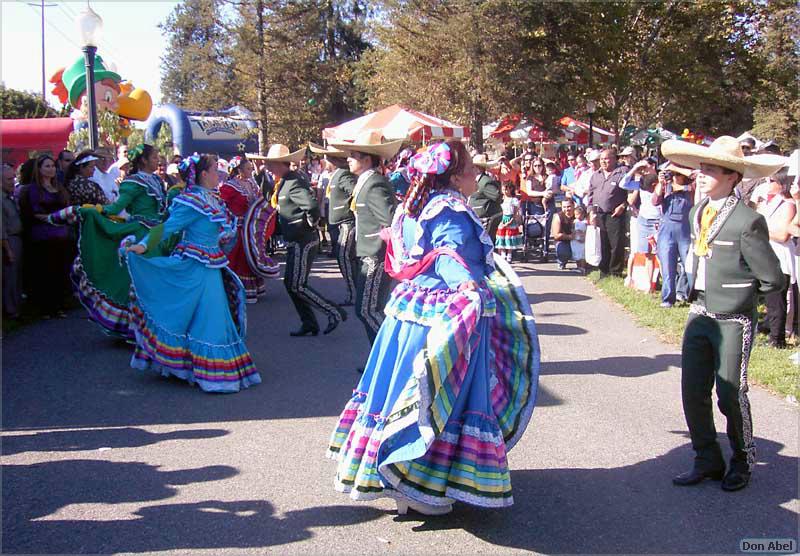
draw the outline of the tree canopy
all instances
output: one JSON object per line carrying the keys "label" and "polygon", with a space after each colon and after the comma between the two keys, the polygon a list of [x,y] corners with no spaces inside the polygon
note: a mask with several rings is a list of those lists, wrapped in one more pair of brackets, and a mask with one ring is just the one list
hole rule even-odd
{"label": "tree canopy", "polygon": [[44,117],[57,117],[59,114],[43,101],[41,97],[32,93],[7,88],[3,85],[0,85],[0,117],[8,119],[43,118]]}
{"label": "tree canopy", "polygon": [[190,108],[213,109],[241,103],[259,116],[261,148],[276,140],[295,146],[319,136],[321,128],[396,102],[471,126],[473,140],[480,142],[482,124],[514,112],[535,118],[550,128],[565,113],[583,119],[588,98],[597,101],[596,123],[615,129],[662,126],[678,130],[687,127],[710,135],[737,134],[752,128],[763,137],[776,139],[785,148],[796,146],[798,133],[800,54],[800,17],[792,0],[718,0],[633,2],[532,2],[524,0],[184,0],[163,25],[169,46],[162,65],[164,98]]}

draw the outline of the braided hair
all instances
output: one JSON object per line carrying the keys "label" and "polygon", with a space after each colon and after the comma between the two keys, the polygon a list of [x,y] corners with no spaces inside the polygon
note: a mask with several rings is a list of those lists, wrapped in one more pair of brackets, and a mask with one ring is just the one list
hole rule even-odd
{"label": "braided hair", "polygon": [[[403,202],[404,213],[413,218],[417,218],[434,192],[451,188],[450,180],[451,176],[460,174],[464,169],[469,156],[466,148],[461,141],[450,139],[445,144],[450,149],[450,161],[443,173],[423,173],[415,168],[416,157],[409,162],[409,173],[411,177],[411,183]],[[435,148],[435,144],[428,149]]]}
{"label": "braided hair", "polygon": [[199,185],[198,180],[201,172],[214,167],[216,163],[213,156],[206,154],[199,155],[195,153],[182,161],[179,165],[179,172],[181,177],[188,187]]}

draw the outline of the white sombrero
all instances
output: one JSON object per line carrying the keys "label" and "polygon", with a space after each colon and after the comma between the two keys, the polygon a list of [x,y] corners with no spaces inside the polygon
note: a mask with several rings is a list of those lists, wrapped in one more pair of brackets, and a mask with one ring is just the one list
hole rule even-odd
{"label": "white sombrero", "polygon": [[368,130],[361,132],[353,141],[343,140],[333,140],[329,141],[329,145],[336,149],[346,151],[354,151],[378,156],[382,159],[388,159],[398,152],[404,141],[403,139],[387,142],[383,142],[383,136],[380,130]]}
{"label": "white sombrero", "polygon": [[680,140],[666,140],[661,147],[661,151],[664,157],[679,165],[697,169],[702,164],[711,164],[739,172],[744,178],[760,178],[772,175],[786,164],[785,157],[774,155],[756,155],[745,157],[742,152],[739,140],[729,136],[720,136],[708,147]]}
{"label": "white sombrero", "polygon": [[496,167],[500,162],[496,160],[490,161],[487,154],[483,153],[484,154],[477,154],[473,157],[472,162],[475,166],[482,168],[491,168]]}
{"label": "white sombrero", "polygon": [[288,163],[301,161],[305,156],[306,149],[302,148],[294,152],[290,152],[289,148],[282,144],[272,144],[267,153],[263,158],[263,160],[273,162],[283,162]]}
{"label": "white sombrero", "polygon": [[343,158],[347,158],[347,152],[345,151],[330,147],[326,148],[312,142],[308,142],[308,146],[312,153],[317,154],[328,156]]}

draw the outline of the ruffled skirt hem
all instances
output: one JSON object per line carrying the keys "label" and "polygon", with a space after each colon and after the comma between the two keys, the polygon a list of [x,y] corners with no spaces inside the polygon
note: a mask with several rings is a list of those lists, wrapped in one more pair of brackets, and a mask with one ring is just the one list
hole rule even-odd
{"label": "ruffled skirt hem", "polygon": [[152,370],[164,376],[172,375],[199,386],[205,392],[237,392],[241,389],[261,382],[261,378],[242,339],[227,345],[213,345],[184,336],[175,335],[163,329],[143,312],[135,302],[132,305],[133,327],[135,332],[137,345],[131,360],[131,367],[140,370]]}

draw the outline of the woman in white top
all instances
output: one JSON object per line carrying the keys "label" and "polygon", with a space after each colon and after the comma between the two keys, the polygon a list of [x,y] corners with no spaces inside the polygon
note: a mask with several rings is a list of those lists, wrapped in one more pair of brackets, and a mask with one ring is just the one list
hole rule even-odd
{"label": "woman in white top", "polygon": [[769,329],[769,344],[775,347],[785,347],[785,333],[787,310],[787,293],[791,283],[796,282],[795,255],[795,247],[791,238],[790,229],[796,214],[795,204],[789,196],[791,181],[786,167],[771,177],[768,184],[762,189],[763,193],[757,205],[757,211],[765,217],[769,230],[770,245],[780,261],[781,269],[786,278],[786,286],[782,290],[765,295],[767,311],[764,329]]}

